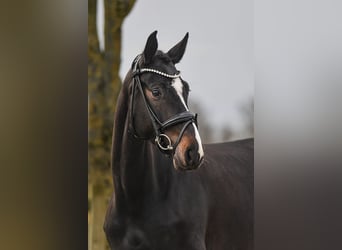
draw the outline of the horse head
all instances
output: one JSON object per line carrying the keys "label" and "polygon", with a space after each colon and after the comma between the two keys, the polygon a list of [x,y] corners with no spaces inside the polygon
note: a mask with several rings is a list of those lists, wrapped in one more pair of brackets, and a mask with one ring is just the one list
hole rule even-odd
{"label": "horse head", "polygon": [[190,170],[197,169],[201,164],[204,155],[201,140],[197,126],[197,115],[190,112],[187,104],[189,92],[189,84],[181,78],[180,73],[175,66],[182,58],[186,48],[188,37],[188,32],[184,38],[166,53],[158,50],[158,44],[155,30],[148,38],[143,53],[137,56],[133,62],[131,71],[127,75],[125,82],[128,85],[130,97],[130,106],[128,118],[130,121],[129,131],[133,133],[135,137],[145,140],[150,140],[165,154],[173,157],[173,164],[176,170]]}

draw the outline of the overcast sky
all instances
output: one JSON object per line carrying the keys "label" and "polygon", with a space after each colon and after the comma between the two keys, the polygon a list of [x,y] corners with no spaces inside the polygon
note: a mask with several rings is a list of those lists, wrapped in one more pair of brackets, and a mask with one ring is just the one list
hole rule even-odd
{"label": "overcast sky", "polygon": [[183,38],[186,32],[189,32],[189,39],[186,52],[182,60],[176,67],[181,71],[183,79],[189,82],[191,88],[190,99],[200,103],[205,112],[206,117],[215,127],[219,128],[227,124],[238,132],[243,124],[243,118],[239,111],[239,106],[254,95],[253,19],[253,2],[249,0],[229,1],[178,0],[168,1],[146,0],[137,0],[135,5],[123,24],[122,59],[120,74],[123,79],[135,56],[143,51],[148,35],[155,30],[158,30],[159,49],[166,51]]}

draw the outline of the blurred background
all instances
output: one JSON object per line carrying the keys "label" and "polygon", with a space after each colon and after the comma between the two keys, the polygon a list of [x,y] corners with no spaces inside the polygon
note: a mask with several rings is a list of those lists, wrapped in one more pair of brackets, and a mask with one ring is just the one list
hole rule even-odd
{"label": "blurred background", "polygon": [[[177,10],[165,2],[158,10],[156,1],[141,0],[134,3],[125,1],[105,1],[107,20],[107,49],[102,51],[96,41],[96,1],[69,0],[45,1],[2,1],[0,8],[0,82],[1,86],[0,99],[1,118],[0,127],[0,187],[0,243],[1,249],[55,250],[66,249],[87,249],[87,243],[95,249],[106,244],[94,234],[105,237],[102,230],[103,216],[100,212],[97,225],[86,222],[94,221],[96,200],[99,212],[107,206],[103,186],[111,192],[110,179],[105,179],[109,164],[106,153],[110,144],[115,95],[119,89],[118,78],[128,69],[111,61],[130,62],[133,58],[123,58],[126,48],[134,56],[142,50],[148,34],[157,28],[161,48],[166,50],[190,31],[190,37],[187,51],[179,68],[192,86],[191,101],[198,101],[208,118],[215,108],[201,104],[206,100],[224,101],[216,97],[222,90],[220,86],[230,86],[225,90],[227,95],[239,85],[228,80],[228,71],[241,60],[254,64],[255,102],[255,243],[255,250],[289,250],[340,249],[342,244],[342,162],[342,69],[342,2],[338,0],[306,0],[206,1],[197,1],[191,8],[182,10],[188,1],[183,1]],[[251,61],[237,56],[236,63],[218,71],[218,62],[224,55],[226,60],[239,51],[230,48],[235,38],[250,44],[254,55]],[[212,34],[208,50],[193,53],[195,43],[201,43],[207,34]],[[209,122],[211,126],[224,126],[239,131],[234,123],[244,116],[238,112],[237,119],[228,119],[226,123]],[[219,113],[223,118],[234,113],[246,102],[242,94],[236,104],[225,106],[236,111]],[[215,55],[210,52],[230,33],[237,34]],[[129,48],[123,43],[117,43],[129,35],[133,36],[138,48]],[[250,39],[242,39],[249,29],[238,28],[241,23],[245,26],[253,25],[254,31]],[[219,83],[194,80],[205,76],[215,77],[220,76]],[[125,26],[137,15],[142,16],[130,31]],[[153,27],[142,27],[144,20],[156,19]],[[145,6],[154,12],[152,17],[138,10]],[[158,26],[160,19],[169,20],[168,29]],[[195,86],[200,84],[210,85],[204,92]],[[198,53],[205,53],[216,58],[208,60]],[[214,65],[217,69],[207,74],[209,65]],[[159,15],[165,7],[174,11]],[[104,70],[104,62],[115,70]],[[194,71],[186,68],[187,63],[196,67]],[[250,98],[254,91],[246,93],[246,101]],[[174,25],[182,17],[187,20]],[[104,84],[102,77],[113,84]],[[197,96],[204,93],[205,97],[198,100]],[[198,34],[196,27],[204,27]],[[213,34],[216,26],[220,31]],[[197,12],[205,14],[196,17]],[[232,98],[224,98],[228,103]]]}
{"label": "blurred background", "polygon": [[128,0],[115,1],[101,0],[88,0],[88,59],[89,122],[88,211],[88,238],[89,249],[106,249],[107,245],[102,228],[106,209],[112,190],[111,174],[109,164],[110,157],[111,137],[116,99],[120,90],[121,83],[136,55],[142,52],[149,34],[158,29],[159,50],[167,51],[174,45],[183,38],[187,31],[190,35],[186,52],[182,60],[176,67],[182,72],[182,78],[189,82],[191,90],[189,100],[190,110],[199,114],[199,129],[203,143],[219,142],[249,137],[253,136],[254,85],[253,46],[253,6],[251,1],[187,1],[177,0],[168,2],[153,0],[138,1]]}

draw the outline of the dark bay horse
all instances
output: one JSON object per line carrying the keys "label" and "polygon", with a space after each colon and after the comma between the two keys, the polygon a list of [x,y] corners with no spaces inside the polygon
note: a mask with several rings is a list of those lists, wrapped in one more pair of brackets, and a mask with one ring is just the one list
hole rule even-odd
{"label": "dark bay horse", "polygon": [[156,31],[149,36],[142,54],[136,57],[125,79],[119,96],[115,115],[112,154],[112,166],[114,190],[107,212],[103,227],[112,250],[239,250],[253,249],[253,182],[254,140],[249,139],[225,143],[202,145],[198,131],[196,115],[190,112],[187,105],[189,86],[181,77],[175,66],[183,57],[188,39],[188,34],[177,44],[166,53],[158,50]]}

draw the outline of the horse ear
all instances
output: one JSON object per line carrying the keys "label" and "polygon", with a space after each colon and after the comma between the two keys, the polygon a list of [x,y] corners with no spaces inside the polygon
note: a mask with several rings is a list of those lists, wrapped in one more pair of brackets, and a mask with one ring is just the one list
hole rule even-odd
{"label": "horse ear", "polygon": [[188,39],[189,34],[187,32],[184,38],[177,44],[167,52],[167,53],[171,59],[174,64],[178,63],[182,58],[184,54],[186,47]]}
{"label": "horse ear", "polygon": [[158,46],[157,37],[156,39],[157,31],[153,31],[155,32],[151,33],[147,40],[143,54],[144,58],[144,62],[147,64],[149,64],[151,61],[157,50]]}

